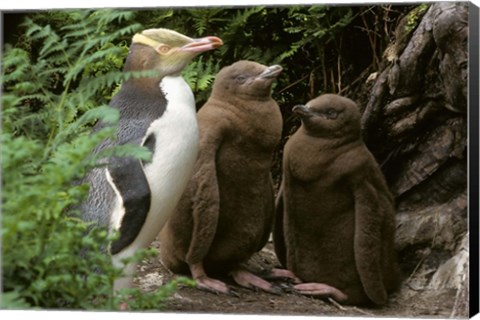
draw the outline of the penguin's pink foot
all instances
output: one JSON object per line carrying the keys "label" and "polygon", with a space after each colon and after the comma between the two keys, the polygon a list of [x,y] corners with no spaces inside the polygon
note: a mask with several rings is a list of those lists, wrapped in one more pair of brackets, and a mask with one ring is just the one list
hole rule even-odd
{"label": "penguin's pink foot", "polygon": [[225,294],[236,295],[236,293],[229,289],[229,287],[223,282],[219,280],[214,279],[207,276],[202,263],[198,263],[190,265],[190,270],[193,278],[196,282],[196,287],[199,289],[218,294]]}
{"label": "penguin's pink foot", "polygon": [[325,297],[330,297],[339,302],[343,302],[347,300],[348,296],[338,289],[329,285],[321,283],[302,283],[294,286],[293,289],[297,292],[301,294],[312,296]]}
{"label": "penguin's pink foot", "polygon": [[253,274],[247,270],[243,268],[237,268],[232,270],[230,274],[232,275],[234,281],[240,286],[251,289],[260,289],[267,292],[278,295],[282,293],[281,289],[273,286],[272,284],[265,280]]}
{"label": "penguin's pink foot", "polygon": [[205,290],[210,292],[217,293],[229,294],[231,292],[230,291],[227,285],[223,282],[219,280],[213,279],[206,276],[203,276],[198,278],[194,278],[196,282],[196,285],[198,289]]}

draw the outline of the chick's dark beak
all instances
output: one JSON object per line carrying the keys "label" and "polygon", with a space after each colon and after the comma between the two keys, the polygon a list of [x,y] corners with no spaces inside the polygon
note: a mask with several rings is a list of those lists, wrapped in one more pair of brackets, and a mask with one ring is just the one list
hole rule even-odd
{"label": "chick's dark beak", "polygon": [[259,78],[262,78],[271,79],[276,77],[282,72],[283,68],[279,65],[274,65],[267,67],[259,76]]}
{"label": "chick's dark beak", "polygon": [[303,117],[310,114],[310,111],[308,107],[304,105],[297,105],[293,107],[292,110],[297,116],[302,117]]}
{"label": "chick's dark beak", "polygon": [[207,36],[207,37],[196,39],[192,42],[185,45],[180,48],[181,51],[192,52],[200,53],[203,52],[215,49],[223,45],[223,41],[219,38],[214,36]]}

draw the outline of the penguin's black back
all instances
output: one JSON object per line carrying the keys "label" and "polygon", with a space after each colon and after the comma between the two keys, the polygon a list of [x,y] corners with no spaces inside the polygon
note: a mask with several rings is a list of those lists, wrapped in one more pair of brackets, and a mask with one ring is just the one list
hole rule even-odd
{"label": "penguin's black back", "polygon": [[[120,113],[120,120],[118,126],[118,131],[117,140],[113,143],[101,144],[100,149],[113,145],[121,145],[127,143],[133,143],[140,144],[148,129],[151,123],[162,116],[166,109],[167,101],[164,94],[160,88],[158,80],[143,80],[136,79],[125,82],[118,93],[111,99],[110,107],[118,109]],[[99,123],[94,129],[94,131],[104,127],[103,123]]]}
{"label": "penguin's black back", "polygon": [[[153,153],[155,144],[150,143],[155,137],[144,137],[152,122],[161,117],[166,109],[167,101],[164,94],[159,86],[159,79],[130,79],[124,83],[119,91],[111,100],[110,106],[120,111],[120,118],[117,130],[117,136],[116,140],[108,139],[99,144],[93,153],[97,153],[109,147],[130,143],[139,145],[145,140],[145,145]],[[150,197],[147,181],[143,173],[140,161],[126,158],[109,158],[107,167],[112,179],[120,193],[125,193],[128,189],[136,190],[140,193],[126,210],[122,225],[129,227],[120,229],[121,238],[112,244],[112,253],[117,252],[132,242],[142,227],[147,215]],[[93,221],[102,226],[109,226],[110,220],[110,214],[114,209],[116,195],[107,179],[105,169],[102,167],[91,170],[83,180],[90,185],[88,198],[79,206],[85,221]],[[94,132],[106,127],[104,123],[100,122],[93,128]],[[146,209],[138,210],[139,203]],[[127,162],[130,164],[130,169],[125,167]],[[131,187],[132,182],[137,185]],[[146,188],[141,188],[142,183]]]}

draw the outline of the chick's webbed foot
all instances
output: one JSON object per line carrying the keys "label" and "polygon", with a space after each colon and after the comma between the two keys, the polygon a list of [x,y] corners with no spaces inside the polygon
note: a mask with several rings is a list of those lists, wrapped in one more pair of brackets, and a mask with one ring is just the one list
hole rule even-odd
{"label": "chick's webbed foot", "polygon": [[223,282],[219,280],[214,279],[207,276],[202,263],[197,263],[199,264],[194,264],[190,266],[191,273],[193,278],[196,282],[196,286],[198,289],[206,291],[217,294],[226,294],[236,296],[238,296],[236,292],[232,290]]}
{"label": "chick's webbed foot", "polygon": [[219,280],[213,279],[206,276],[201,276],[203,277],[198,277],[193,279],[196,281],[196,287],[199,289],[207,291],[214,293],[220,293],[227,294],[229,293],[229,289],[227,285],[223,282]]}
{"label": "chick's webbed foot", "polygon": [[276,295],[280,295],[284,292],[280,288],[273,285],[267,281],[253,274],[249,271],[243,268],[237,268],[232,270],[230,274],[232,275],[234,281],[240,286],[247,288],[256,290],[259,289]]}
{"label": "chick's webbed foot", "polygon": [[336,288],[326,284],[320,283],[302,283],[294,286],[293,285],[293,289],[298,293],[311,296],[325,297],[330,297],[339,302],[343,302],[347,300],[348,296],[340,290]]}

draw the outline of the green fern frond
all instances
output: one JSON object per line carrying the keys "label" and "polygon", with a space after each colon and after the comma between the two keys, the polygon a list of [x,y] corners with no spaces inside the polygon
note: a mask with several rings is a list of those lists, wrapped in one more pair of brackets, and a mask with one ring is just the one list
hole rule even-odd
{"label": "green fern frond", "polygon": [[140,23],[136,23],[119,29],[110,34],[110,36],[102,41],[101,40],[101,45],[102,45],[113,40],[113,39],[117,39],[127,35],[131,36],[142,29],[142,25]]}
{"label": "green fern frond", "polygon": [[[24,97],[15,95],[13,94],[7,94],[3,93],[1,97],[1,101],[3,117],[3,121],[7,120],[11,120],[10,117],[13,117],[13,112],[14,113],[19,110],[18,109],[14,108],[21,105],[24,99]],[[5,116],[6,111],[12,113],[9,117]]]}
{"label": "green fern frond", "polygon": [[56,35],[55,31],[52,30],[50,25],[45,25],[47,26],[40,27],[33,23],[29,28],[27,32],[27,36],[29,36],[32,40],[36,40],[40,41],[44,39],[47,39]]}
{"label": "green fern frond", "polygon": [[278,64],[285,60],[286,59],[291,57],[295,54],[296,54],[299,49],[301,46],[301,44],[297,43],[290,45],[290,49],[284,52],[273,61]]}
{"label": "green fern frond", "polygon": [[47,56],[51,53],[54,52],[63,51],[67,47],[67,43],[65,38],[63,41],[60,41],[60,38],[56,33],[52,32],[49,36],[45,38],[43,46],[39,53],[40,56],[43,57]]}
{"label": "green fern frond", "polygon": [[13,67],[25,66],[30,64],[30,61],[28,53],[24,50],[19,48],[10,48],[12,49],[5,51],[9,54],[4,56],[2,61],[3,67],[3,69],[2,67],[4,74],[9,69]]}
{"label": "green fern frond", "polygon": [[217,15],[223,12],[223,9],[219,8],[215,8],[213,9],[193,9],[188,12],[192,18],[194,27],[196,32],[199,36],[203,35],[212,23],[217,22],[223,20],[220,18],[216,18]]}
{"label": "green fern frond", "polygon": [[80,84],[84,92],[88,95],[89,93],[101,90],[105,88],[110,88],[117,83],[121,82],[126,78],[126,74],[120,71],[112,71],[107,74],[94,77],[90,78],[86,78],[82,79]]}
{"label": "green fern frond", "polygon": [[44,31],[45,28],[35,23],[32,19],[28,18],[26,18],[22,25],[26,27],[27,27],[25,34],[25,36],[33,40],[35,40],[39,38],[38,34],[42,34],[45,36],[43,37],[48,36],[48,33]]}
{"label": "green fern frond", "polygon": [[120,23],[125,21],[129,21],[133,19],[134,18],[136,14],[134,11],[128,10],[102,9],[104,10],[99,10],[93,13],[92,16],[95,15],[99,16],[95,18],[99,25],[106,26],[112,23],[112,22],[116,22]]}
{"label": "green fern frond", "polygon": [[35,93],[33,94],[23,95],[19,98],[19,102],[23,102],[31,100],[36,100],[44,104],[51,102],[51,97],[48,96],[43,93]]}
{"label": "green fern frond", "polygon": [[50,78],[55,77],[60,74],[64,74],[68,72],[69,69],[68,66],[62,65],[59,66],[50,66],[47,68],[35,68],[39,71],[38,72],[37,74],[39,78]]}
{"label": "green fern frond", "polygon": [[7,50],[4,55],[2,63],[3,65],[2,72],[3,70],[2,79],[3,84],[13,81],[21,79],[28,78],[28,72],[30,64],[30,60],[27,52],[21,49],[14,48],[16,49]]}
{"label": "green fern frond", "polygon": [[80,25],[71,26],[67,26],[62,30],[65,31],[69,31],[64,34],[64,38],[69,39],[83,39],[87,38],[93,34],[94,34],[96,30],[96,26],[91,25],[89,26],[84,22],[79,26]]}
{"label": "green fern frond", "polygon": [[123,53],[123,49],[115,46],[107,47],[103,46],[100,50],[94,52],[82,59],[77,62],[78,63],[85,67],[90,64],[101,61],[105,61],[109,56],[118,56]]}

